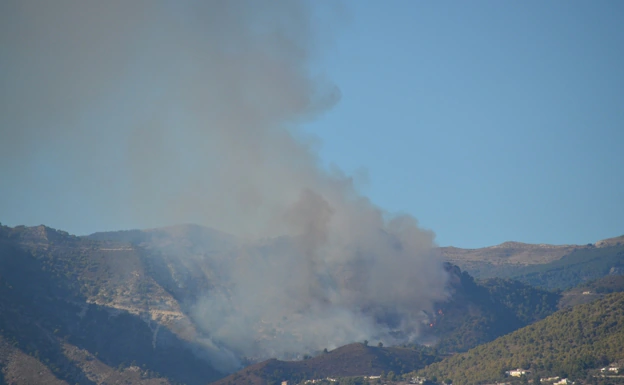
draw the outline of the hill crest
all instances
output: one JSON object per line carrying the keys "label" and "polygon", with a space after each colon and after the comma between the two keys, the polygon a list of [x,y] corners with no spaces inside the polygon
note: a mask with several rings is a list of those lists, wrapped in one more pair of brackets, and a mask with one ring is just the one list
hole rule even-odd
{"label": "hill crest", "polygon": [[600,248],[605,247],[621,245],[624,245],[624,235],[619,236],[611,238],[604,239],[599,241],[595,243],[595,246]]}
{"label": "hill crest", "polygon": [[316,379],[328,377],[341,377],[375,375],[379,375],[383,372],[407,373],[415,368],[421,368],[435,360],[434,356],[417,350],[395,347],[378,347],[368,346],[362,343],[352,343],[325,353],[320,354],[315,357],[298,361],[282,361],[275,359],[270,359],[243,369],[214,383],[216,385],[221,385],[243,383],[255,384],[276,383],[283,381],[301,381],[307,379]]}

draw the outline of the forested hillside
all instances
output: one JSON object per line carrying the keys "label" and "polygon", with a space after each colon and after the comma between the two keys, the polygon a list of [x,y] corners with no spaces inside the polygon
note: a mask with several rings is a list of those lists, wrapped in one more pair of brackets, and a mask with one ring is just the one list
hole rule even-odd
{"label": "forested hillside", "polygon": [[609,275],[580,285],[578,289],[584,291],[588,291],[593,292],[599,294],[606,294],[624,291],[624,275]]}
{"label": "forested hillside", "polygon": [[526,325],[542,319],[557,311],[557,305],[562,295],[551,291],[540,289],[512,279],[493,278],[479,281],[479,284],[487,289],[492,297],[497,301],[505,306],[511,311]]}
{"label": "forested hillside", "polygon": [[278,385],[287,379],[291,383],[299,383],[309,379],[316,379],[330,377],[377,375],[381,373],[394,373],[398,375],[422,367],[435,361],[437,357],[427,348],[411,349],[396,347],[388,347],[368,346],[362,343],[354,343],[339,348],[332,351],[323,353],[313,358],[297,361],[283,361],[272,359],[246,368],[215,383],[215,385],[260,384]]}
{"label": "forested hillside", "polygon": [[431,333],[437,338],[436,347],[442,352],[458,352],[465,351],[478,345],[492,340],[542,318],[557,310],[559,294],[535,288],[514,280],[506,279],[495,279],[478,281],[455,266],[449,265],[449,271],[451,275],[451,288],[454,292],[452,296],[448,302],[440,304],[430,326],[427,334]]}
{"label": "forested hillside", "polygon": [[559,303],[559,308],[573,306],[594,301],[601,298],[610,293],[620,292],[624,292],[624,275],[611,275],[593,280],[566,291],[562,293]]}
{"label": "forested hillside", "polygon": [[430,378],[451,379],[456,385],[484,383],[503,380],[505,371],[518,368],[530,369],[534,375],[543,377],[558,376],[579,379],[587,377],[590,370],[624,358],[624,293],[615,293],[607,296],[601,300],[560,311],[541,321],[516,331],[487,344],[475,348],[465,353],[456,355],[429,366],[419,373]]}

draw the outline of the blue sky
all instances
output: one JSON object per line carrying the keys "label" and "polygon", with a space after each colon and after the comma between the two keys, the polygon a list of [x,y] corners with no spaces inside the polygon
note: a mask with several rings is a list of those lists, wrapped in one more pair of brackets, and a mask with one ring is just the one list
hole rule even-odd
{"label": "blue sky", "polygon": [[[412,213],[423,227],[434,230],[438,244],[477,248],[512,240],[531,243],[582,244],[624,234],[624,38],[624,3],[620,1],[477,1],[455,2],[433,1],[352,1],[345,1],[341,17],[332,19],[317,48],[321,54],[313,69],[337,85],[343,95],[337,105],[303,128],[320,139],[319,158],[328,167],[333,164],[356,177],[357,186],[375,203],[393,213]],[[122,188],[113,183],[118,164],[111,160],[108,186],[90,185],[85,176],[90,170],[88,162],[64,174],[62,169],[71,162],[64,158],[65,138],[46,134],[31,148],[33,161],[25,165],[16,154],[3,158],[0,212],[0,222],[10,225],[43,223],[78,234],[132,227],[137,223],[106,215]],[[108,120],[72,117],[93,128],[97,142],[122,152],[103,126],[118,126],[133,110],[112,93],[109,103],[95,109]],[[143,72],[133,92],[146,92],[146,96],[125,94],[127,98],[157,99],[159,90],[151,90],[151,73]],[[119,115],[107,116],[105,109],[114,107]],[[323,11],[312,22],[324,25]],[[85,147],[84,151],[102,151],[102,146]],[[106,79],[93,83],[107,90]],[[97,55],[90,60],[97,66],[101,60]],[[106,156],[96,161],[106,163]]]}
{"label": "blue sky", "polygon": [[335,163],[351,174],[367,170],[363,191],[382,206],[394,212],[410,212],[426,227],[435,230],[439,244],[476,248],[512,240],[532,243],[583,244],[624,233],[624,23],[624,3],[615,1],[431,2],[411,1],[379,2],[351,2],[346,7],[349,19],[323,61],[323,68],[342,90],[342,101],[331,111],[307,127],[324,141],[320,153],[326,163]]}

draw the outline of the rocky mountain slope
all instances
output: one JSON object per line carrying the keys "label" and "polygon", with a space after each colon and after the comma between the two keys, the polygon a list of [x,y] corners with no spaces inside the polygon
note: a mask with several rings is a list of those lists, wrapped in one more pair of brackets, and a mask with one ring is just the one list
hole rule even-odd
{"label": "rocky mountain slope", "polygon": [[624,245],[624,235],[616,237],[615,237],[602,240],[595,243],[596,248],[597,247],[602,247],[617,246]]}
{"label": "rocky mountain slope", "polygon": [[[100,384],[121,381],[150,384],[180,382],[190,384],[201,384],[216,380],[233,371],[234,367],[215,362],[210,352],[216,348],[207,331],[197,326],[193,314],[193,304],[209,291],[227,292],[228,288],[222,273],[222,266],[233,261],[241,250],[261,256],[286,251],[289,239],[276,239],[244,244],[232,236],[199,226],[184,225],[166,228],[99,233],[86,237],[79,237],[43,226],[31,227],[0,227],[0,370],[6,381],[17,384],[32,383],[36,372],[38,383],[63,383]],[[418,341],[440,352],[459,352],[467,350],[543,318],[556,310],[560,295],[507,279],[477,280],[449,262],[446,266],[450,299],[436,304]],[[400,355],[401,365],[379,358],[374,369],[406,371],[434,359],[437,353],[418,350],[352,349],[336,350],[329,355],[314,351],[315,359],[283,364],[279,361],[269,361],[294,375],[300,369],[308,376],[308,366],[321,361],[323,367],[331,366],[335,356],[347,361],[348,351],[361,358],[373,353]],[[250,364],[260,361],[252,357],[238,357],[239,362]],[[331,370],[337,375],[350,375],[338,365]],[[610,250],[608,245],[599,250]]]}
{"label": "rocky mountain slope", "polygon": [[15,384],[32,383],[33,373],[42,373],[34,383],[102,384],[122,380],[128,383],[158,383],[181,382],[189,384],[202,384],[222,376],[196,353],[197,349],[192,325],[180,308],[179,303],[150,276],[141,252],[130,246],[107,242],[99,242],[73,236],[43,226],[33,227],[0,228],[0,361],[5,379]]}
{"label": "rocky mountain slope", "polygon": [[610,275],[624,275],[624,245],[615,245],[617,246],[592,247],[576,250],[558,260],[546,264],[527,266],[516,271],[512,277],[528,284],[552,290],[565,290],[584,283]]}
{"label": "rocky mountain slope", "polygon": [[499,245],[475,249],[466,249],[454,247],[441,247],[440,250],[445,259],[474,274],[477,268],[484,269],[488,266],[492,267],[509,265],[512,266],[522,266],[547,263],[561,258],[577,248],[586,246],[566,245],[530,244],[518,242],[506,242]]}
{"label": "rocky mountain slope", "polygon": [[[564,245],[530,244],[515,242],[506,242],[499,245],[476,249],[465,249],[453,247],[443,247],[439,249],[444,259],[458,266],[477,278],[509,277],[518,278],[536,271],[545,271],[549,269],[553,269],[579,259],[592,259],[588,254],[597,254],[604,255],[617,253],[620,248],[624,248],[624,236],[600,240],[594,244],[580,245]],[[581,281],[574,281],[569,287],[575,286]]]}

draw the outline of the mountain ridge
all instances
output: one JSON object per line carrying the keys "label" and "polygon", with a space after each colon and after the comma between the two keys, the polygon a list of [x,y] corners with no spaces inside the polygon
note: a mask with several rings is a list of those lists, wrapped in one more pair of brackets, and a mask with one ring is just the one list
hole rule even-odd
{"label": "mountain ridge", "polygon": [[[158,229],[121,231],[78,236],[42,225],[31,227],[0,227],[0,289],[4,295],[0,300],[0,337],[4,343],[0,353],[0,363],[6,368],[49,366],[53,377],[45,377],[44,383],[54,383],[60,374],[62,383],[101,383],[103,378],[115,378],[137,384],[183,382],[196,385],[207,379],[215,380],[224,375],[207,369],[214,364],[201,352],[207,347],[198,343],[205,331],[198,330],[190,314],[192,304],[198,295],[221,285],[219,266],[240,251],[241,243],[227,234],[197,225],[182,225]],[[557,309],[558,295],[510,279],[476,280],[469,273],[450,263],[446,263],[451,295],[448,301],[435,304],[433,313],[428,315],[430,324],[424,327],[421,342],[435,345],[442,352],[462,352],[545,317]],[[245,246],[247,252],[256,247],[260,259],[275,247],[288,249],[290,238],[280,237],[273,240],[262,240]],[[183,367],[196,366],[194,370],[176,371],[164,363],[171,361],[162,350],[176,351],[176,358],[186,357]],[[419,358],[435,356],[430,350],[393,351],[413,357],[415,351]],[[5,378],[29,378],[22,369],[4,371]],[[270,364],[286,368],[303,368],[317,361],[303,360],[305,364]],[[258,362],[252,357],[241,357],[247,363]],[[389,363],[386,369],[405,370]],[[518,248],[517,243],[507,243],[508,249]],[[117,328],[131,329],[132,333],[118,332]],[[36,309],[19,303],[39,304]],[[42,360],[57,357],[49,365]],[[117,348],[105,345],[116,340]],[[318,354],[327,360],[335,355]],[[128,349],[124,354],[116,348]],[[609,252],[609,246],[599,250]],[[125,340],[117,340],[116,333]],[[352,349],[353,354],[364,354]]]}

